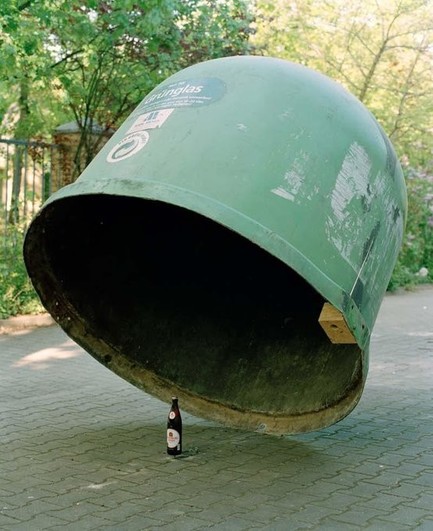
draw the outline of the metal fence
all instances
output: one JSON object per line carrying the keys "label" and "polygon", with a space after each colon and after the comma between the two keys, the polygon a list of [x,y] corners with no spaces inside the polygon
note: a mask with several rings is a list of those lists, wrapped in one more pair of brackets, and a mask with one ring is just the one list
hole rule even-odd
{"label": "metal fence", "polygon": [[14,249],[26,227],[48,197],[56,183],[60,181],[60,146],[36,141],[13,140],[0,138],[0,233],[5,251]]}

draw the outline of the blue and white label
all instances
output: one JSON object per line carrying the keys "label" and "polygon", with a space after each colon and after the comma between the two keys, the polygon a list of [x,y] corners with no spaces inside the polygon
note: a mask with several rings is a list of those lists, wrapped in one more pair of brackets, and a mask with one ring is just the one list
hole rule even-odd
{"label": "blue and white label", "polygon": [[155,88],[149,95],[145,97],[135,112],[140,114],[144,111],[151,111],[155,110],[206,106],[215,102],[222,98],[226,91],[226,85],[222,79],[210,77],[204,78],[193,78],[171,83],[164,83]]}

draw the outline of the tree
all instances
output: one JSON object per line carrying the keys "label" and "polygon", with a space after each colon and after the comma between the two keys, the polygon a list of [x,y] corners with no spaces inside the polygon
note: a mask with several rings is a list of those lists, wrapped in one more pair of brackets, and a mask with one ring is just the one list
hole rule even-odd
{"label": "tree", "polygon": [[[5,80],[9,85],[20,86],[22,94],[27,93],[25,106],[20,106],[19,121],[27,124],[25,128],[14,128],[32,135],[37,128],[28,126],[37,115],[32,106],[33,101],[54,115],[61,109],[68,109],[81,129],[81,140],[76,159],[77,171],[82,171],[81,162],[88,163],[98,148],[96,139],[91,133],[96,122],[104,129],[117,126],[152,88],[172,73],[194,62],[217,57],[248,52],[249,25],[252,16],[245,0],[33,0],[23,1],[13,0],[10,4],[0,9],[0,21],[5,33],[0,59],[7,58],[0,67],[0,81]],[[43,82],[46,101],[36,100],[37,88]],[[26,21],[38,31],[32,33],[22,21]]]}
{"label": "tree", "polygon": [[[49,1],[43,0],[35,1],[11,0],[0,5],[0,85],[2,89],[0,97],[1,126],[0,133],[7,134],[19,139],[44,136],[45,130],[55,123],[55,113],[60,110],[52,105],[55,100],[47,97],[47,72],[51,63],[51,58],[47,52],[47,36],[44,25],[48,21],[50,14],[47,5]],[[51,104],[46,105],[47,99]]]}
{"label": "tree", "polygon": [[318,70],[341,82],[375,114],[395,144],[401,156],[406,155],[414,165],[427,164],[433,145],[432,133],[433,127],[433,5],[431,1],[413,0],[330,0],[326,1],[312,0],[273,1],[258,1],[257,26],[255,44],[265,53],[290,59]]}

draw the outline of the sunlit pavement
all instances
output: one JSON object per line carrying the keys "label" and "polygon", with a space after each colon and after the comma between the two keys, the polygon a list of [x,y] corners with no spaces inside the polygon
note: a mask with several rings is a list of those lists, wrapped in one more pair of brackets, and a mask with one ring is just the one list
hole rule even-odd
{"label": "sunlit pavement", "polygon": [[0,528],[5,530],[86,529],[140,530],[161,528],[179,530],[212,528],[226,530],[249,529],[291,530],[296,529],[418,529],[433,530],[433,287],[428,287],[414,292],[386,297],[373,335],[369,377],[361,402],[351,415],[336,425],[322,431],[299,436],[274,437],[228,429],[183,413],[185,458],[172,459],[165,454],[165,424],[169,406],[151,398],[107,370],[79,348],[55,326],[0,336]]}

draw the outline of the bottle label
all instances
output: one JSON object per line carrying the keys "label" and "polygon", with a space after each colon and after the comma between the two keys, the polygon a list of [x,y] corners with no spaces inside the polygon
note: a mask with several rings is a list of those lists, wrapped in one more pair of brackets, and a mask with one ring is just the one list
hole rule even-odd
{"label": "bottle label", "polygon": [[167,446],[170,448],[176,448],[180,442],[180,436],[179,432],[173,429],[169,428],[168,430],[167,428]]}
{"label": "bottle label", "polygon": [[174,411],[170,411],[169,416],[169,417],[171,420],[175,418],[176,416],[175,412]]}

